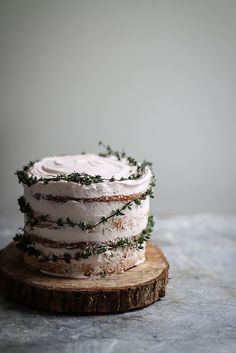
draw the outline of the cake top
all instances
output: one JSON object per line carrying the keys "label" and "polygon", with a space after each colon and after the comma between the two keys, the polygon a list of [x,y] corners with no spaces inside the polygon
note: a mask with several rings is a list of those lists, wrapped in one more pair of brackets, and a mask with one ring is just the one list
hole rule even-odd
{"label": "cake top", "polygon": [[113,178],[118,179],[124,178],[126,179],[136,172],[137,167],[130,165],[127,159],[123,158],[119,161],[116,156],[111,156],[105,157],[94,154],[79,154],[77,155],[57,156],[44,158],[39,161],[34,163],[30,170],[30,174],[38,178],[51,178],[55,177],[59,175],[65,175],[67,176],[73,173],[86,174],[93,176],[99,175],[103,179],[109,179]]}
{"label": "cake top", "polygon": [[141,163],[136,160],[132,157],[127,156],[125,152],[121,152],[113,151],[110,146],[106,146],[101,143],[98,143],[104,147],[105,147],[106,151],[98,155],[94,154],[85,154],[58,156],[44,158],[40,161],[30,162],[20,170],[16,172],[19,182],[30,187],[33,185],[40,183],[47,184],[53,182],[57,182],[64,181],[84,185],[88,185],[102,183],[128,183],[128,185],[135,184],[139,181],[145,182],[154,177],[151,168],[151,163],[144,161]]}

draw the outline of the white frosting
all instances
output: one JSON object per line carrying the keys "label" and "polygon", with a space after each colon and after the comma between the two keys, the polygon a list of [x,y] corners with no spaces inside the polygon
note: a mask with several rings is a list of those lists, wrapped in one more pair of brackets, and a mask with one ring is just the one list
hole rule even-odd
{"label": "white frosting", "polygon": [[[86,173],[94,176],[99,175],[108,179],[114,176],[117,180],[122,177],[126,178],[136,172],[136,167],[129,165],[127,159],[117,160],[115,156],[103,157],[93,154],[83,154],[85,155],[80,155],[56,157],[51,157],[45,158],[38,162],[36,162],[30,170],[30,174],[38,178],[48,178],[63,174],[67,175],[73,172]],[[40,193],[50,195],[64,196],[76,198],[91,198],[104,196],[121,195],[129,195],[145,191],[148,187],[152,174],[150,168],[147,167],[143,175],[140,179],[134,180],[117,181],[113,182],[105,181],[102,183],[93,183],[90,185],[82,185],[75,183],[61,180],[57,182],[50,181],[47,185],[40,182],[35,184],[30,187],[31,192],[36,193]],[[25,189],[29,188],[25,185],[24,185]]]}
{"label": "white frosting", "polygon": [[[26,190],[24,195],[26,202],[30,204],[31,208],[37,213],[47,215],[49,220],[56,221],[60,218],[64,219],[64,220],[68,217],[75,223],[82,221],[93,224],[99,221],[103,216],[108,217],[113,211],[121,208],[125,205],[127,201],[118,201],[102,202],[98,201],[88,202],[69,200],[63,202],[48,200],[42,198],[38,199]],[[123,212],[132,216],[140,213],[147,212],[149,208],[149,197],[147,197],[139,206],[135,204],[132,205],[132,210],[127,209]]]}
{"label": "white frosting", "polygon": [[[91,232],[80,229],[78,226],[71,227],[67,224],[59,227],[55,222],[60,218],[65,222],[67,217],[75,223],[84,222],[92,224],[96,223],[103,217],[108,217],[115,210],[120,209],[125,205],[127,201],[115,201],[103,202],[99,201],[85,202],[77,200],[69,200],[62,202],[41,198],[37,199],[34,194],[48,195],[82,199],[87,198],[96,198],[105,196],[124,195],[131,195],[147,191],[152,175],[151,169],[147,167],[143,175],[140,179],[134,180],[119,181],[111,182],[108,180],[101,183],[93,183],[90,185],[82,185],[74,182],[58,181],[50,181],[47,185],[40,181],[30,187],[24,184],[24,195],[26,201],[37,215],[48,215],[48,220],[43,227],[35,226],[31,229],[27,226],[25,231],[49,240],[58,241],[69,243],[80,242],[94,242],[98,243],[110,241],[114,241],[118,238],[131,237],[138,235],[146,228],[148,219],[149,209],[149,197],[142,201],[140,205],[132,204],[130,211],[128,208],[124,210],[124,215],[118,217],[116,216],[110,219],[105,223],[98,226]],[[102,157],[92,154],[70,156],[54,157],[45,158],[34,164],[30,170],[30,174],[38,178],[48,178],[63,174],[67,175],[73,172],[85,173],[93,176],[100,175],[105,179],[127,177],[136,172],[136,167],[129,165],[126,159],[119,160],[115,157]],[[94,273],[99,273],[102,265],[117,262],[121,261],[123,257],[127,257],[137,256],[137,263],[144,261],[136,254],[137,250],[127,247],[124,249],[116,249],[114,258],[112,251],[103,254],[90,256],[88,259],[83,259],[77,262],[79,266],[85,264],[92,264],[95,268]],[[43,255],[63,255],[66,251],[73,257],[79,249],[54,248],[35,242],[35,247],[42,252]],[[80,276],[80,270],[72,274],[72,276]],[[27,221],[27,215],[24,220]]]}
{"label": "white frosting", "polygon": [[[95,228],[92,232],[85,231],[76,226],[74,228],[67,225],[61,226],[51,223],[51,228],[39,227],[35,226],[30,232],[44,238],[55,241],[63,241],[68,243],[82,241],[91,241],[96,242],[109,241],[113,241],[117,238],[122,237],[131,237],[139,234],[146,228],[149,210],[149,196],[139,205],[133,204],[130,210],[128,208],[123,211],[124,215],[118,217],[116,216],[104,224],[101,224]],[[26,201],[35,212],[40,215],[44,214],[48,214],[49,224],[51,220],[55,222],[61,217],[64,223],[68,217],[75,223],[82,221],[87,223],[94,224],[100,220],[103,216],[107,217],[111,214],[113,210],[120,209],[124,206],[125,202],[80,202],[72,200],[69,200],[65,202],[58,202],[41,199],[37,199],[30,194],[26,192],[25,197]],[[114,223],[120,219],[122,222],[122,227],[114,227]]]}
{"label": "white frosting", "polygon": [[39,179],[40,177],[47,178],[56,176],[59,174],[63,174],[67,175],[74,172],[83,173],[95,176],[96,175],[100,175],[104,178],[110,178],[113,176],[117,179],[123,177],[127,177],[131,174],[135,172],[136,168],[129,165],[127,160],[123,158],[120,162],[115,156],[103,157],[93,154],[79,154],[81,155],[76,155],[52,157],[43,158],[41,161],[35,163],[32,168],[30,172]]}
{"label": "white frosting", "polygon": [[[66,225],[57,229],[49,229],[34,227],[34,233],[56,241],[64,241],[68,242],[81,241],[85,241],[92,236],[94,240],[104,238],[104,234],[113,239],[119,236],[124,231],[129,235],[131,228],[131,234],[138,234],[145,228],[149,209],[149,196],[139,205],[133,204],[131,209],[126,208],[123,212],[125,216],[121,216],[122,224],[122,229],[120,230],[111,227],[114,221],[116,221],[119,217],[115,217],[105,224],[98,227],[91,233],[87,233],[78,227],[71,228]],[[92,224],[97,223],[103,216],[107,217],[111,215],[114,210],[122,208],[125,204],[125,202],[80,202],[72,200],[69,200],[65,202],[58,202],[46,200],[42,198],[38,200],[26,191],[25,194],[25,199],[36,214],[43,215],[48,215],[48,220],[55,222],[60,218],[61,218],[65,224],[67,216],[75,223],[79,223],[81,221]],[[52,224],[52,228],[57,225]]]}
{"label": "white frosting", "polygon": [[91,232],[86,231],[82,230],[78,227],[73,228],[68,226],[59,227],[55,229],[53,228],[44,228],[35,226],[32,230],[25,229],[31,233],[37,235],[41,237],[49,240],[63,242],[67,243],[80,242],[97,242],[97,243],[109,241],[114,241],[118,238],[127,237],[129,238],[135,235],[139,235],[142,231],[142,230],[146,228],[148,215],[147,214],[138,215],[134,218],[128,217],[123,221],[125,226],[121,229],[117,229],[112,226],[112,220],[109,220],[106,224],[102,224],[98,226]]}

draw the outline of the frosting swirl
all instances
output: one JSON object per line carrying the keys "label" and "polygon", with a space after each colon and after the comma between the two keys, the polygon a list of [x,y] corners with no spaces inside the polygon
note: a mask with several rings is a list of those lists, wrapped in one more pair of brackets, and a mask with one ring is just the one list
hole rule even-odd
{"label": "frosting swirl", "polygon": [[112,177],[119,179],[122,177],[127,178],[136,171],[136,166],[130,166],[126,159],[118,160],[113,156],[108,157],[104,157],[93,154],[78,154],[80,155],[61,156],[57,156],[44,158],[40,161],[35,163],[31,169],[30,173],[38,178],[48,178],[56,176],[59,174],[67,175],[74,172],[85,173],[94,176],[99,174],[102,178],[106,178],[108,179]]}

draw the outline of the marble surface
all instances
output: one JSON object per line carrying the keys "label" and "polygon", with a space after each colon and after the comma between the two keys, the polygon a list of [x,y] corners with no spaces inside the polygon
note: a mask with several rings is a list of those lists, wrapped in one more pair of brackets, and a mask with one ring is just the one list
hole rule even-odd
{"label": "marble surface", "polygon": [[[5,299],[0,296],[0,352],[4,353],[51,352],[49,353],[96,352],[110,353],[115,352],[128,352],[133,353],[150,352],[192,352],[236,353],[236,216],[226,215],[201,214],[192,216],[182,215],[170,218],[159,220],[153,236],[153,241],[161,246],[170,263],[170,279],[167,289],[166,297],[152,305],[141,310],[118,315],[82,316],[76,316],[56,315],[29,309],[15,304]],[[19,222],[2,220],[0,229],[0,248],[8,243],[18,227]]]}

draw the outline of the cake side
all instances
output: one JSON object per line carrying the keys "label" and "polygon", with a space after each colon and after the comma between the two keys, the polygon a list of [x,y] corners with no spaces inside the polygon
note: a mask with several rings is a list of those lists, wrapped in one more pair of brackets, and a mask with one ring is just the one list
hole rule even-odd
{"label": "cake side", "polygon": [[25,213],[25,225],[23,234],[15,237],[25,254],[25,261],[34,268],[56,275],[79,278],[85,276],[105,275],[122,272],[145,261],[145,242],[150,237],[153,224],[153,220],[149,215],[149,200],[152,195],[152,173],[149,165],[145,165],[141,174],[139,165],[132,165],[127,158],[119,158],[115,156],[98,156],[89,154],[75,156],[49,157],[31,165],[27,171],[27,175],[23,175],[24,196],[19,199],[21,211]]}

